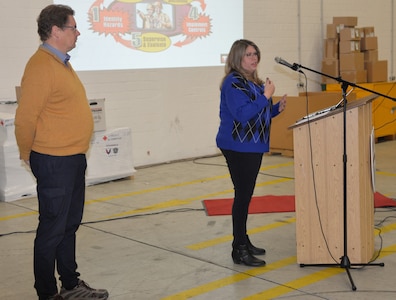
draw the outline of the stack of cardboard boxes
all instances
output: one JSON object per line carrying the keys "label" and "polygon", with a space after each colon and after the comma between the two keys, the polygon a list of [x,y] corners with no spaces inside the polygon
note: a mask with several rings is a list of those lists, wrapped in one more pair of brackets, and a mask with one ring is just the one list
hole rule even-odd
{"label": "stack of cardboard boxes", "polygon": [[[333,17],[333,24],[327,24],[326,38],[324,42],[324,57],[322,61],[322,73],[338,78],[340,76],[343,80],[355,83],[376,82],[387,81],[387,60],[378,60],[378,41],[374,31],[374,27],[367,27],[357,28],[357,17]],[[337,83],[337,81],[322,75],[322,82],[326,84]]]}

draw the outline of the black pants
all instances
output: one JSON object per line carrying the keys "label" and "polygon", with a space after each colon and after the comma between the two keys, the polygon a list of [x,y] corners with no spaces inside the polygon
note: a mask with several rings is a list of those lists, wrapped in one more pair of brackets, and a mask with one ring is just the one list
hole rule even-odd
{"label": "black pants", "polygon": [[39,207],[39,222],[34,243],[34,264],[35,286],[39,299],[45,299],[58,292],[55,274],[55,266],[56,266],[62,285],[69,290],[78,284],[78,278],[77,265],[75,257],[76,243],[76,233],[82,219],[85,197],[85,172],[87,164],[85,155],[81,154],[69,156],[52,156],[32,152],[30,156],[30,163],[32,171],[37,180],[37,188]]}
{"label": "black pants", "polygon": [[232,210],[233,234],[234,238],[232,246],[243,245],[247,243],[247,231],[246,224],[248,216],[248,212],[249,206],[254,190],[258,173],[262,162],[263,153],[250,153],[236,152],[234,151],[221,149],[222,152],[226,160],[230,174],[234,187],[234,200]]}

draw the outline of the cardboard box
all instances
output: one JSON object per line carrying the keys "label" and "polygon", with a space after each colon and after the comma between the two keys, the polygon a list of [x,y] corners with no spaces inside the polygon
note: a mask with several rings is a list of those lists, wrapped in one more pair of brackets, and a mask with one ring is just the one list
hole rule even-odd
{"label": "cardboard box", "polygon": [[364,29],[362,28],[356,28],[358,36],[360,37],[358,38],[363,38],[364,36]]}
{"label": "cardboard box", "polygon": [[[336,59],[326,59],[322,60],[322,73],[334,77],[338,77],[339,75],[339,61]],[[322,76],[322,82],[325,83],[329,83],[326,76]]]}
{"label": "cardboard box", "polygon": [[338,37],[337,26],[334,24],[327,24],[326,29],[326,38],[329,39],[338,39]]}
{"label": "cardboard box", "polygon": [[359,29],[355,28],[345,28],[340,31],[340,40],[360,40],[360,33]]}
{"label": "cardboard box", "polygon": [[343,17],[333,17],[333,24],[340,25],[344,25],[344,27],[353,27],[357,26],[358,17],[349,16],[345,16]]}
{"label": "cardboard box", "polygon": [[338,24],[340,25],[336,25],[336,29],[338,36],[340,32],[340,31],[345,28],[347,27],[342,24]]}
{"label": "cardboard box", "polygon": [[367,62],[365,63],[365,67],[367,71],[367,82],[386,82],[387,80],[387,71],[388,73],[387,66],[387,60],[380,60],[382,61],[371,62]]}
{"label": "cardboard box", "polygon": [[378,49],[378,42],[377,37],[365,37],[363,38],[362,38],[360,43],[361,43],[360,47],[362,51],[370,50],[374,50]]}
{"label": "cardboard box", "polygon": [[377,49],[375,50],[369,50],[361,52],[364,54],[364,61],[366,62],[370,62],[368,61],[374,62],[378,61],[378,51]]}
{"label": "cardboard box", "polygon": [[363,83],[367,82],[367,71],[365,70],[360,70],[358,71],[341,71],[340,74],[341,78],[346,81],[348,81],[354,83]]}
{"label": "cardboard box", "polygon": [[360,52],[360,42],[359,40],[355,41],[351,40],[346,40],[348,41],[340,41],[339,44],[339,53],[345,53]]}
{"label": "cardboard box", "polygon": [[357,71],[364,70],[365,67],[364,62],[364,54],[361,52],[356,52],[354,53],[341,53],[340,56],[340,72],[343,71]]}
{"label": "cardboard box", "polygon": [[338,39],[325,39],[324,42],[324,58],[327,59],[338,59],[338,48],[339,44]]}
{"label": "cardboard box", "polygon": [[338,81],[334,79],[324,76],[322,76],[322,81],[321,83],[326,85],[329,84],[338,84]]}
{"label": "cardboard box", "polygon": [[105,99],[91,99],[90,98],[89,103],[93,117],[94,123],[94,132],[107,130],[106,129],[105,108]]}
{"label": "cardboard box", "polygon": [[374,31],[374,27],[363,27],[362,30],[363,28],[364,35],[361,37],[374,37],[375,35]]}

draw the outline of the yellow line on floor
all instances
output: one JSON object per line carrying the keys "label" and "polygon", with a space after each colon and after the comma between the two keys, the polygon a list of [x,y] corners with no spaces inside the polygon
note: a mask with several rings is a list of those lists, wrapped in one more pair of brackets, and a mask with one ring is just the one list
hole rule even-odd
{"label": "yellow line on floor", "polygon": [[[109,216],[105,218],[110,218],[119,217],[137,214],[140,213],[146,213],[146,212],[158,210],[166,208],[180,206],[189,204],[193,201],[202,199],[202,196],[196,196],[198,197],[194,197],[183,199],[175,199],[162,202],[147,206],[132,210],[130,210],[120,213],[114,214],[110,216]],[[213,197],[218,196],[225,193],[229,193],[233,191],[231,190],[224,190],[226,191],[212,193],[204,195],[206,197]]]}
{"label": "yellow line on floor", "polygon": [[[213,181],[230,177],[228,173],[223,175],[221,175],[210,177],[204,178],[190,181],[178,183],[170,185],[162,186],[143,190],[135,191],[127,193],[114,195],[96,199],[88,200],[85,203],[90,204],[96,202],[102,202],[111,200],[116,199],[128,197],[154,192],[161,191],[173,188],[186,186],[196,184],[201,184],[201,183]],[[290,166],[294,164],[293,162],[288,162],[286,163],[279,164],[263,167],[259,169],[262,171]],[[290,178],[286,180],[291,180]]]}
{"label": "yellow line on floor", "polygon": [[244,280],[278,269],[291,264],[296,263],[296,256],[292,257],[289,257],[267,265],[265,267],[253,268],[248,270],[243,273],[239,273],[196,287],[173,295],[161,299],[163,300],[170,300],[187,299],[224,287],[238,282]]}
{"label": "yellow line on floor", "polygon": [[88,200],[87,199],[86,204],[89,204],[97,202],[103,202],[115,199],[118,199],[128,197],[145,194],[153,192],[161,191],[174,188],[181,187],[194,184],[199,184],[229,177],[229,175],[221,175],[217,176],[200,179],[184,182],[177,183],[170,185],[155,187],[148,189],[140,190],[126,193],[113,195],[100,198],[96,199]]}
{"label": "yellow line on floor", "polygon": [[286,283],[265,291],[243,298],[245,300],[250,300],[273,299],[280,296],[312,284],[318,282],[346,271],[346,270],[336,266],[333,268],[328,268],[297,279]]}
{"label": "yellow line on floor", "polygon": [[[220,244],[226,242],[228,242],[232,240],[232,235],[227,235],[221,237],[194,244],[185,247],[191,250],[199,250]],[[285,220],[276,222],[262,226],[258,227],[248,230],[248,234],[253,234],[267,230],[269,230],[286,225],[290,224],[295,222],[296,219],[293,217]]]}
{"label": "yellow line on floor", "polygon": [[[218,196],[232,193],[234,189],[230,189],[203,195],[200,195],[184,199],[174,199],[162,202],[147,206],[132,210],[125,211],[121,213],[111,215],[105,218],[110,218],[121,217],[135,214],[140,213],[178,206],[185,205],[189,204],[194,201],[201,200]],[[274,180],[259,183],[255,186],[262,186],[275,184],[293,180],[288,178],[281,178]]]}
{"label": "yellow line on floor", "polygon": [[380,228],[381,233],[386,233],[391,231],[396,230],[396,223],[394,223],[381,227]]}
{"label": "yellow line on floor", "polygon": [[[202,285],[193,288],[164,298],[161,300],[185,299],[204,294],[209,292],[238,282],[256,276],[293,264],[296,264],[296,257],[292,256],[267,265],[265,267],[255,268],[248,270],[243,273],[233,275]],[[347,272],[342,268],[336,267],[332,268],[328,268],[300,278],[254,295],[249,296],[247,299],[270,299],[293,291],[297,289],[320,281],[343,272]],[[187,248],[194,250],[198,250],[210,245],[223,242],[230,240],[230,236],[225,236],[220,238],[188,246]],[[379,258],[381,258],[396,252],[396,244],[383,249],[382,250]],[[392,223],[381,228],[381,233],[384,233],[396,230],[396,223]],[[248,232],[249,234],[264,230],[272,229],[273,224],[259,227],[253,229]],[[285,221],[285,224],[295,222],[295,218],[291,218]],[[283,225],[274,223],[274,228]],[[375,235],[379,235],[377,231]]]}
{"label": "yellow line on floor", "polygon": [[[204,294],[208,293],[214,290],[222,288],[228,285],[231,285],[240,281],[248,279],[292,264],[296,264],[296,257],[292,256],[267,265],[264,267],[254,268],[241,273],[236,274],[202,285],[193,288],[161,299],[164,300],[178,300],[187,299]],[[325,269],[299,278],[295,280],[288,282],[267,290],[244,298],[244,300],[265,299],[271,299],[288,293],[328,278],[347,271],[343,268],[335,266],[332,268],[326,267]],[[396,253],[396,244],[383,248],[379,257],[380,258]],[[396,229],[396,223],[386,226],[382,232],[387,232]]]}
{"label": "yellow line on floor", "polygon": [[[273,299],[286,294],[293,291],[320,281],[346,271],[344,268],[339,267],[335,267],[331,268],[327,268],[323,270],[297,279],[283,284],[278,286],[244,298],[242,299],[247,300]],[[396,244],[395,244],[388,247],[384,248],[381,252],[380,258],[396,253]],[[353,272],[353,269],[350,270]]]}
{"label": "yellow line on floor", "polygon": [[38,213],[37,211],[28,211],[30,212],[21,213],[8,216],[2,217],[0,217],[0,221],[5,221],[13,219],[17,219],[17,218],[30,216],[35,215],[39,214]]}
{"label": "yellow line on floor", "polygon": [[[178,183],[171,185],[156,187],[148,189],[140,190],[127,193],[119,194],[91,200],[86,200],[85,203],[87,205],[99,202],[101,202],[128,197],[145,194],[158,191],[195,184],[216,180],[226,178],[230,175],[220,175],[218,176],[210,177],[191,181]],[[136,213],[139,213],[157,209],[186,204],[190,202],[185,203],[183,200],[172,200],[168,203],[159,204],[155,207],[148,207],[136,210]],[[0,221],[2,221],[34,215],[39,213],[33,210],[33,212],[29,212],[11,215],[10,216],[0,217]],[[218,196],[215,194],[210,194],[209,197]],[[229,191],[232,192],[232,190]]]}
{"label": "yellow line on floor", "polygon": [[381,171],[377,171],[376,174],[380,175],[391,176],[396,176],[396,173],[385,172]]}
{"label": "yellow line on floor", "polygon": [[[134,196],[180,187],[196,184],[200,184],[229,177],[229,174],[222,175],[204,178],[191,181],[183,182],[165,186],[155,187],[148,189],[140,190],[127,193],[112,195],[96,199],[86,200],[84,204],[89,205],[95,203],[102,202]],[[234,192],[230,189],[222,191],[199,196],[182,200],[170,200],[154,205],[149,206],[112,216],[122,216],[156,210],[166,208],[188,204],[193,201],[217,196]],[[16,219],[21,217],[25,217],[39,214],[35,211],[29,211],[29,212],[0,217],[0,222],[12,219]],[[289,166],[294,163],[290,162],[289,163],[279,164],[261,168],[261,170],[265,170]],[[262,186],[292,180],[288,178],[262,183],[258,183],[257,186]]]}
{"label": "yellow line on floor", "polygon": [[[214,246],[222,243],[231,241],[233,237],[230,235],[226,235],[221,237],[194,244],[185,247],[191,250],[199,250]],[[268,230],[280,227],[286,225],[291,224],[296,222],[296,218],[294,216],[283,221],[280,221],[254,228],[248,230],[248,234],[251,235]],[[381,228],[381,233],[385,233],[391,231],[396,230],[396,223],[387,225]]]}
{"label": "yellow line on floor", "polygon": [[263,167],[260,168],[260,171],[266,171],[264,170],[274,169],[278,168],[291,166],[294,165],[294,161],[289,161],[291,162],[287,162],[285,163],[279,164]]}

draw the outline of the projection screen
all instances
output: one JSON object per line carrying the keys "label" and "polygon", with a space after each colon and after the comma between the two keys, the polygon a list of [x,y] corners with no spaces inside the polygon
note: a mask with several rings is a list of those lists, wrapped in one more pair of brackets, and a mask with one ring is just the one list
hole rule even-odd
{"label": "projection screen", "polygon": [[243,0],[168,0],[158,1],[136,0],[77,0],[61,1],[55,0],[54,4],[66,4],[74,8],[77,28],[81,34],[78,39],[76,48],[69,53],[72,57],[73,67],[78,71],[167,68],[188,67],[217,66],[223,65],[230,47],[234,41],[243,37]]}

